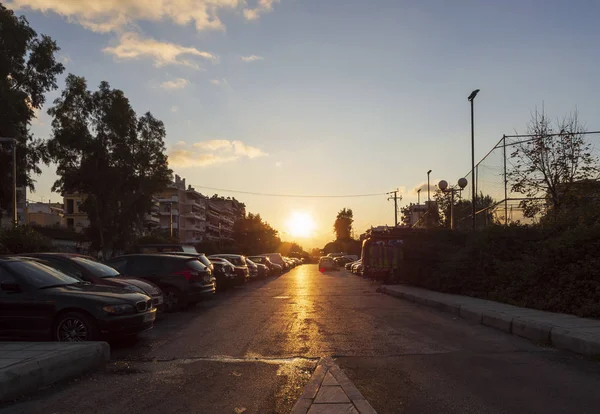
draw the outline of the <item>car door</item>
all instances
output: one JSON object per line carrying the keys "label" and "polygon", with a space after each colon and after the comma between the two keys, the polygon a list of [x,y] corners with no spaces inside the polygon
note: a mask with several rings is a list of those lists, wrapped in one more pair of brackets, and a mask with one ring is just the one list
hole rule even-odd
{"label": "car door", "polygon": [[[6,269],[0,266],[0,335],[7,337],[37,336],[44,335],[50,332],[51,324],[54,313],[54,303],[44,299],[43,293],[33,290],[27,290],[16,275],[11,273]],[[1,288],[3,283],[19,285],[22,290],[18,292],[8,291]]]}
{"label": "car door", "polygon": [[164,276],[164,270],[162,265],[163,259],[162,257],[145,256],[139,256],[130,259],[127,268],[127,275],[130,276],[146,279],[156,284],[161,285],[161,280]]}

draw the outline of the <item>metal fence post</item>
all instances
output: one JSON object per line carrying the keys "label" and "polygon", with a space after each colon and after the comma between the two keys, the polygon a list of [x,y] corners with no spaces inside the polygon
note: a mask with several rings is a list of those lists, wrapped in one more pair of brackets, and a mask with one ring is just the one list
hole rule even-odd
{"label": "metal fence post", "polygon": [[507,174],[507,167],[506,144],[506,135],[503,135],[503,157],[504,179],[504,188],[505,220],[505,225],[508,225],[508,194],[507,187],[508,183]]}

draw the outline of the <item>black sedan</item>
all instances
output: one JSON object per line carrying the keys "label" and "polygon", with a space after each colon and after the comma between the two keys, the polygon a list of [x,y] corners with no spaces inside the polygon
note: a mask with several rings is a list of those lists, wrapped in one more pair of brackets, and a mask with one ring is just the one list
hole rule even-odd
{"label": "black sedan", "polygon": [[133,335],[152,328],[156,317],[156,311],[149,296],[115,287],[93,285],[67,275],[49,266],[37,261],[20,258],[0,258],[0,337],[11,338],[33,337],[38,338],[44,337],[59,341],[78,342]]}

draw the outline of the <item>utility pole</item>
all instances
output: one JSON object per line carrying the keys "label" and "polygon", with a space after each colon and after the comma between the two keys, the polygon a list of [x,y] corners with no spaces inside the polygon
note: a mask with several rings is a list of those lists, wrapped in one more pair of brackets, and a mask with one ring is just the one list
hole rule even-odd
{"label": "utility pole", "polygon": [[393,194],[393,198],[392,196],[388,197],[388,201],[393,199],[394,200],[395,212],[395,226],[398,226],[398,203],[399,199],[401,202],[402,198],[402,196],[398,197],[398,190],[396,190],[388,193],[386,194]]}
{"label": "utility pole", "polygon": [[471,154],[472,164],[471,176],[472,194],[472,226],[474,230],[476,227],[476,201],[477,197],[476,190],[476,181],[475,160],[474,149],[475,151],[474,142],[474,100],[480,90],[476,89],[469,95],[468,100],[470,102],[471,116]]}
{"label": "utility pole", "polygon": [[417,205],[420,205],[420,197],[421,189],[418,189],[417,194],[418,192],[418,201]]}
{"label": "utility pole", "polygon": [[12,151],[13,160],[12,161],[12,165],[13,169],[12,173],[13,189],[13,226],[17,226],[18,222],[17,201],[17,185],[16,174],[17,170],[16,163],[16,155],[17,143],[16,139],[12,138],[0,138],[0,143],[12,143],[13,146]]}

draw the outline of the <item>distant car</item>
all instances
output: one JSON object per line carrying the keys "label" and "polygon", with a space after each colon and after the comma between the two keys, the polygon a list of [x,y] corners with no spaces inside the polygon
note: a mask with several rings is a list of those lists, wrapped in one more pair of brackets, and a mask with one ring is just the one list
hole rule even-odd
{"label": "distant car", "polygon": [[137,278],[128,277],[124,277],[114,268],[98,262],[90,257],[81,255],[64,253],[30,253],[22,256],[40,259],[46,262],[51,266],[71,276],[96,285],[114,286],[123,288],[130,291],[146,294],[152,298],[153,306],[158,309],[162,308],[164,301],[163,294],[159,287],[149,281]]}
{"label": "distant car", "polygon": [[236,285],[243,285],[248,282],[250,274],[248,266],[245,260],[245,256],[233,254],[216,254],[208,257],[210,261],[213,258],[222,258],[227,260],[234,265],[234,270],[236,274]]}
{"label": "distant car", "polygon": [[265,253],[267,254],[262,254],[259,256],[267,257],[272,263],[277,264],[281,266],[284,272],[289,270],[290,268],[289,264],[283,259],[283,256],[279,253]]}
{"label": "distant car", "polygon": [[334,258],[339,257],[347,255],[344,253],[338,252],[340,253],[331,253],[327,254],[326,258],[327,257]]}
{"label": "distant car", "polygon": [[214,294],[216,290],[215,281],[209,268],[193,257],[164,254],[133,254],[118,257],[108,260],[107,264],[113,267],[126,277],[135,277],[148,280],[160,287],[164,294],[165,302],[165,311],[172,312],[197,303],[207,296]]}
{"label": "distant car", "polygon": [[353,261],[353,260],[345,256],[338,256],[333,259],[335,263],[339,266],[344,266],[348,263]]}
{"label": "distant car", "polygon": [[352,266],[355,262],[349,262],[345,264],[345,269],[347,270],[351,270]]}
{"label": "distant car", "polygon": [[329,270],[338,270],[338,268],[334,260],[330,257],[321,257],[319,260],[318,267],[320,272],[323,272]]}
{"label": "distant car", "polygon": [[348,259],[352,262],[358,261],[360,258],[356,255],[344,255],[346,256],[342,256]]}
{"label": "distant car", "polygon": [[362,275],[363,268],[362,264],[362,260],[355,261],[352,265],[351,269],[352,273],[359,275]]}
{"label": "distant car", "polygon": [[235,285],[237,276],[235,272],[235,266],[231,263],[225,259],[212,257],[214,258],[209,259],[214,268],[213,275],[216,280],[216,291],[222,291],[226,289]]}
{"label": "distant car", "polygon": [[156,315],[156,311],[149,296],[117,287],[94,285],[72,277],[35,259],[17,258],[0,258],[0,336],[6,338],[38,338],[49,337],[56,341],[75,342],[99,340],[138,334],[153,327]]}
{"label": "distant car", "polygon": [[211,269],[212,272],[213,268],[213,264],[207,257],[204,253],[200,253],[196,252],[192,253],[186,252],[165,252],[165,254],[169,254],[196,258],[203,264]]}
{"label": "distant car", "polygon": [[283,272],[283,268],[279,265],[272,262],[271,261],[268,257],[262,256],[252,256],[248,258],[254,262],[254,263],[261,264],[265,266],[269,269],[269,274],[272,275],[279,275]]}
{"label": "distant car", "polygon": [[248,262],[249,268],[251,264],[255,266],[256,266],[258,274],[257,277],[260,278],[264,278],[268,277],[270,273],[269,269],[266,265],[259,263],[257,263],[253,261],[247,257],[246,260]]}

